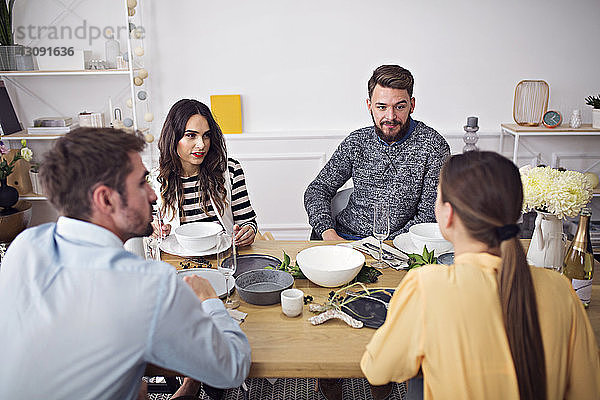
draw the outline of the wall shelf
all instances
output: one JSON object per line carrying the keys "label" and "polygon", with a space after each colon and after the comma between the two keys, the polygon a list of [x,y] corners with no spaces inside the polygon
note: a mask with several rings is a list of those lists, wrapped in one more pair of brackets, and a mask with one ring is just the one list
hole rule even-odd
{"label": "wall shelf", "polygon": [[0,135],[0,140],[20,140],[24,139],[27,140],[31,139],[42,140],[54,140],[65,135],[63,134],[47,134],[43,135],[39,134],[28,134],[26,129],[7,135]]}
{"label": "wall shelf", "polygon": [[25,193],[27,194],[20,195],[19,198],[21,200],[48,200],[46,199],[48,198],[43,195],[38,194],[34,193]]}
{"label": "wall shelf", "polygon": [[6,77],[15,76],[25,77],[30,76],[62,76],[91,75],[127,75],[131,72],[127,69],[108,69],[106,70],[68,70],[46,71],[35,70],[31,71],[0,71],[0,76],[8,76]]}

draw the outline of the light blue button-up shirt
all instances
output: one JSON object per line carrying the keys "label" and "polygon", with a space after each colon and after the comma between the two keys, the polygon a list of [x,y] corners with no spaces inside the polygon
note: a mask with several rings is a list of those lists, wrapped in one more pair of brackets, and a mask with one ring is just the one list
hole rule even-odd
{"label": "light blue button-up shirt", "polygon": [[19,235],[9,247],[0,270],[0,399],[136,399],[146,362],[177,371],[198,380],[221,388],[239,386],[248,374],[250,365],[250,348],[247,338],[218,299],[199,300],[189,286],[177,277],[175,269],[166,263],[144,260],[126,251],[118,237],[111,232],[92,223],[61,217],[57,222],[28,229]]}

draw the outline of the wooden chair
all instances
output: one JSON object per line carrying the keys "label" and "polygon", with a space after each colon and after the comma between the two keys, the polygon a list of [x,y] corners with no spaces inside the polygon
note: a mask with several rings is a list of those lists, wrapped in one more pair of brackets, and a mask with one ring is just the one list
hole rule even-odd
{"label": "wooden chair", "polygon": [[259,231],[256,235],[255,240],[275,240],[273,236],[269,231],[262,233]]}

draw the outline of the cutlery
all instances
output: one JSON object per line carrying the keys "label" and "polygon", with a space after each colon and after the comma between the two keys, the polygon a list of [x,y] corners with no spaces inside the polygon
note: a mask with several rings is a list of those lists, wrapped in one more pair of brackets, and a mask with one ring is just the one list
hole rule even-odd
{"label": "cutlery", "polygon": [[350,297],[361,298],[367,299],[379,302],[383,304],[387,310],[389,305],[388,303],[378,298],[366,295],[363,295],[348,291],[347,290],[346,295]]}
{"label": "cutlery", "polygon": [[[385,260],[393,260],[397,259],[402,261],[406,261],[406,260],[385,249],[381,249],[383,250],[383,255]],[[362,243],[366,248],[379,252],[379,247],[367,242]],[[404,255],[405,253],[400,250]]]}

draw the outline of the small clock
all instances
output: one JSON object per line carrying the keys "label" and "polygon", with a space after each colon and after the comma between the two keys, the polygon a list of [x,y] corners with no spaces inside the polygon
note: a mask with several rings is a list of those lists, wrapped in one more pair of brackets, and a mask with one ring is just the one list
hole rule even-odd
{"label": "small clock", "polygon": [[558,111],[550,110],[543,115],[543,117],[542,121],[544,126],[548,128],[554,128],[558,126],[559,126],[562,121],[562,117],[560,113]]}

